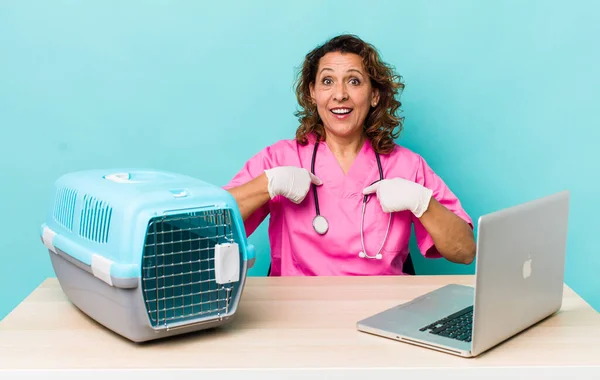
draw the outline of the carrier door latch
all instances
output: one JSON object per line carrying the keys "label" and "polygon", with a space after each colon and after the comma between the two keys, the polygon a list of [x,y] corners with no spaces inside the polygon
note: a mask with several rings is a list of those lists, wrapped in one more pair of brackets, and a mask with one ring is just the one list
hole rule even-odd
{"label": "carrier door latch", "polygon": [[239,247],[237,243],[222,243],[215,245],[215,281],[219,284],[226,284],[239,281],[240,275],[240,260]]}

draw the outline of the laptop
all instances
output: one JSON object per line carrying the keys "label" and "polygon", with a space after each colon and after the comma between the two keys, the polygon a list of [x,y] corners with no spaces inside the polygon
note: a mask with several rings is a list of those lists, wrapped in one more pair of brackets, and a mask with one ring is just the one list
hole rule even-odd
{"label": "laptop", "polygon": [[565,191],[482,216],[478,219],[478,228],[475,287],[451,284],[357,322],[357,330],[364,332],[464,357],[475,357],[501,343],[558,311],[562,303],[570,191]]}

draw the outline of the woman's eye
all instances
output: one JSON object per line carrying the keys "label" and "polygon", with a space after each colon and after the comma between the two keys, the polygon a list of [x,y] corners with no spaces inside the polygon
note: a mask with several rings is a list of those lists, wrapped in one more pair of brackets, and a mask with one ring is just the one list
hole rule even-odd
{"label": "woman's eye", "polygon": [[356,78],[352,78],[350,81],[351,84],[354,85],[359,85],[360,83],[360,81]]}
{"label": "woman's eye", "polygon": [[331,79],[330,78],[327,78],[323,79],[322,83],[326,85],[329,85],[333,83]]}

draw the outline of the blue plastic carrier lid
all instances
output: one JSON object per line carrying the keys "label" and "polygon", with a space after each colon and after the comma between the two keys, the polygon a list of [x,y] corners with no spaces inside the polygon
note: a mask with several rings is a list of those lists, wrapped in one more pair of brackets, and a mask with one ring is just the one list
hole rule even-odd
{"label": "blue plastic carrier lid", "polygon": [[108,283],[118,280],[138,280],[141,275],[144,249],[148,243],[150,227],[173,216],[184,215],[196,218],[204,214],[209,218],[224,220],[230,234],[228,240],[235,240],[239,246],[241,259],[245,261],[247,269],[252,267],[255,255],[253,246],[248,244],[243,221],[236,202],[232,195],[224,189],[195,178],[174,173],[143,169],[113,169],[109,170],[93,170],[71,173],[62,176],[56,182],[46,221],[41,227],[40,234],[45,245],[52,252],[63,255],[87,268],[97,277]]}

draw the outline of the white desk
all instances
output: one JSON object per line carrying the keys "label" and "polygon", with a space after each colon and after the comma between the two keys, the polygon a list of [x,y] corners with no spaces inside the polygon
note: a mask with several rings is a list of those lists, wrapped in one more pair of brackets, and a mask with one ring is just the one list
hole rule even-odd
{"label": "white desk", "polygon": [[476,358],[466,359],[358,332],[355,327],[356,321],[448,283],[473,284],[473,276],[413,277],[372,277],[248,278],[235,320],[226,327],[143,344],[132,343],[97,324],[69,303],[55,278],[48,279],[0,323],[0,379],[26,378],[89,379],[219,379],[228,378],[251,379],[347,379],[377,376],[396,379],[403,375],[442,379],[508,378],[543,378],[600,379],[600,315],[566,286],[563,307],[559,313]]}

